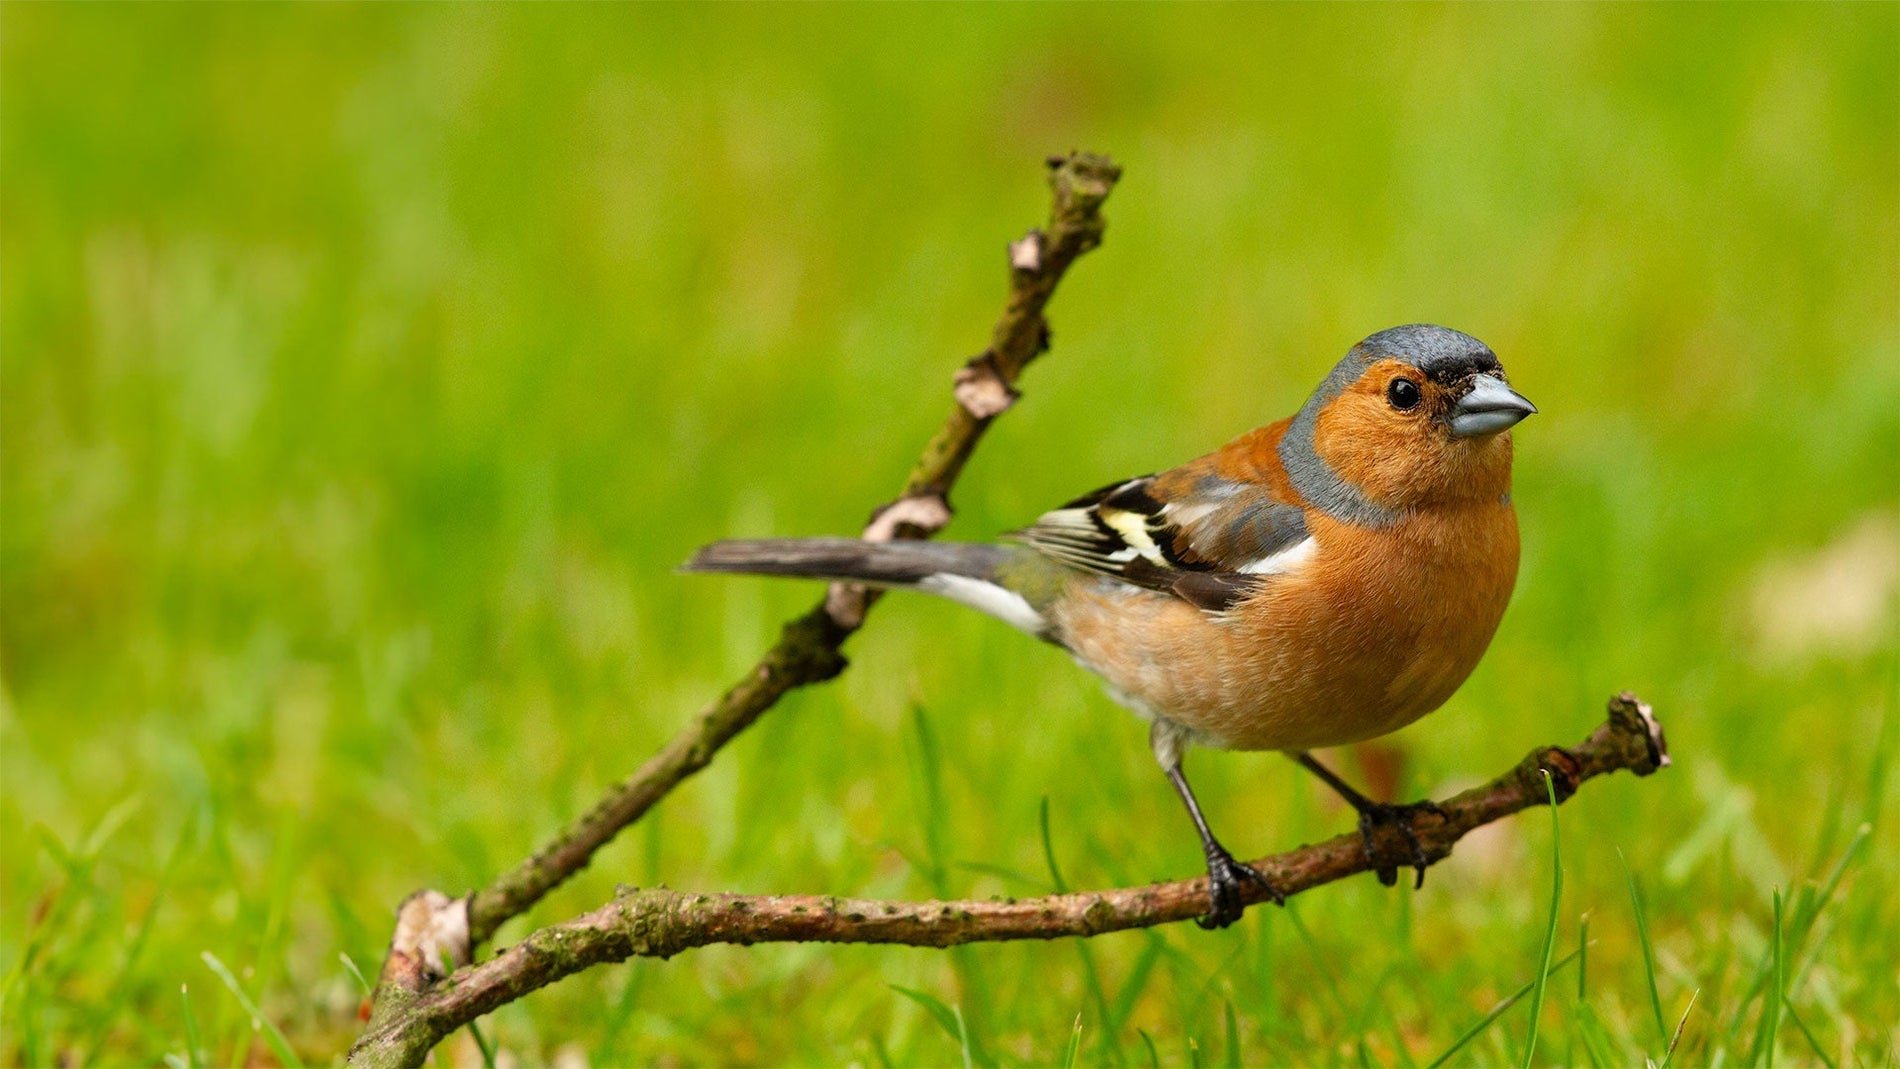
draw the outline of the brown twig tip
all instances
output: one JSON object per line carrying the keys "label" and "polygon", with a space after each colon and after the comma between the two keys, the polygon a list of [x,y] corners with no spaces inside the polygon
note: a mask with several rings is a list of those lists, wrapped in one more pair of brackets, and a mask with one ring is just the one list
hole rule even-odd
{"label": "brown twig tip", "polygon": [[1672,761],[1662,726],[1655,717],[1651,705],[1641,700],[1632,692],[1624,691],[1611,700],[1610,711],[1613,722],[1621,717],[1624,723],[1643,732],[1652,765],[1651,771],[1671,765]]}
{"label": "brown twig tip", "polygon": [[1093,212],[1107,196],[1121,176],[1123,170],[1106,155],[1084,152],[1072,152],[1065,157],[1051,157],[1051,182],[1059,205],[1066,205],[1079,212]]}

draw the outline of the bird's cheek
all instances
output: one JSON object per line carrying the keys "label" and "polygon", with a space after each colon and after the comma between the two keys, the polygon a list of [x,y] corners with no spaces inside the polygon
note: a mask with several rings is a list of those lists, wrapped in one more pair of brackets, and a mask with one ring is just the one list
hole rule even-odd
{"label": "bird's cheek", "polygon": [[1417,429],[1409,421],[1401,425],[1388,418],[1382,402],[1375,406],[1348,394],[1322,413],[1315,429],[1315,451],[1340,479],[1355,488],[1375,503],[1387,507],[1403,507],[1408,503],[1409,489],[1417,479],[1423,458]]}

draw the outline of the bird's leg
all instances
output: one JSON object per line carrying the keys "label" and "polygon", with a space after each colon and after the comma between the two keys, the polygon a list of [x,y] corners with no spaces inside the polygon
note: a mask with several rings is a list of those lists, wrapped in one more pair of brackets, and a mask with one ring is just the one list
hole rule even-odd
{"label": "bird's leg", "polygon": [[[1442,818],[1446,815],[1437,804],[1428,800],[1404,805],[1374,802],[1353,788],[1306,751],[1288,753],[1298,763],[1316,775],[1345,799],[1358,813],[1358,825],[1367,861],[1374,861],[1374,836],[1379,825],[1394,826],[1412,849],[1412,865],[1416,871],[1415,889],[1422,887],[1426,868],[1429,863],[1412,822],[1419,813],[1428,812]],[[1397,883],[1397,868],[1379,868],[1376,873],[1382,885],[1391,886]]]}
{"label": "bird's leg", "polygon": [[1240,885],[1242,881],[1254,883],[1276,904],[1284,905],[1284,895],[1264,876],[1255,869],[1238,861],[1212,834],[1177,759],[1165,772],[1183,801],[1200,836],[1209,871],[1211,912],[1195,921],[1204,929],[1222,929],[1238,919],[1244,911]]}

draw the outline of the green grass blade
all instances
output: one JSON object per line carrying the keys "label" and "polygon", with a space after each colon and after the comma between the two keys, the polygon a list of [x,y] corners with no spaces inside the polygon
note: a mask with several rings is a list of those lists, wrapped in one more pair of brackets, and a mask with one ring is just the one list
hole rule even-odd
{"label": "green grass blade", "polygon": [[[954,867],[958,870],[977,874],[993,876],[1022,888],[1040,889],[1043,885],[1043,881],[1020,870],[1004,865],[979,861],[958,861]],[[892,848],[897,850],[907,861],[915,865],[916,859],[895,844]]]}
{"label": "green grass blade", "polygon": [[1185,1015],[1188,1019],[1197,1019],[1204,1008],[1212,1005],[1216,996],[1216,988],[1224,986],[1224,979],[1234,963],[1246,950],[1244,942],[1234,946],[1210,971],[1201,965],[1200,970],[1205,978],[1192,997],[1186,1004],[1188,1008]]}
{"label": "green grass blade", "polygon": [[911,735],[914,752],[912,764],[913,789],[925,838],[925,876],[933,893],[940,898],[948,898],[950,894],[946,857],[949,838],[946,809],[943,798],[941,753],[923,706],[912,704],[910,717]]}
{"label": "green grass blade", "polygon": [[484,1069],[496,1069],[496,1062],[494,1049],[488,1042],[478,1027],[476,1021],[472,1020],[468,1023],[467,1028],[481,1055]]}
{"label": "green grass blade", "polygon": [[180,983],[183,1025],[185,1030],[187,1047],[186,1061],[188,1068],[205,1065],[202,1037],[186,983]]}
{"label": "green grass blade", "polygon": [[365,976],[347,952],[339,952],[339,960],[356,981],[365,998],[372,997],[373,993],[372,985],[367,980]]}
{"label": "green grass blade", "polygon": [[1080,1046],[1083,1028],[1083,1016],[1079,1011],[1075,1017],[1071,1032],[1061,1064],[1062,1069],[1071,1069],[1075,1066]]}
{"label": "green grass blade", "polygon": [[1582,1003],[1587,999],[1587,950],[1589,943],[1589,916],[1587,912],[1581,919],[1577,944],[1578,976],[1576,994],[1577,1002]]}
{"label": "green grass blade", "polygon": [[1828,1069],[1835,1069],[1835,1062],[1829,1058],[1816,1038],[1800,1016],[1792,1002],[1784,997],[1782,1001],[1788,1018],[1797,1028],[1806,1040],[1816,1056]]}
{"label": "green grass blade", "polygon": [[1292,925],[1312,958],[1316,968],[1324,982],[1328,997],[1342,1024],[1353,1018],[1353,1013],[1346,1003],[1337,977],[1303,921],[1299,910],[1290,899],[1288,903],[1277,915],[1284,915]]}
{"label": "green grass blade", "polygon": [[[65,884],[51,892],[40,917],[32,927],[24,949],[0,985],[0,1020],[13,1008],[16,990],[24,992],[22,998],[31,998],[29,979],[35,976],[35,968],[41,956],[61,933],[66,920],[82,897],[80,892],[90,886],[90,867],[68,850],[51,831],[43,826],[36,826],[35,830],[41,846],[66,875]],[[42,1061],[46,1059],[29,1052],[29,1061]],[[22,1016],[32,1016],[21,1010]]]}
{"label": "green grass blade", "polygon": [[1240,1066],[1244,1063],[1241,1054],[1241,1043],[1236,1015],[1231,999],[1224,999],[1224,1020],[1225,1064],[1231,1066]]}
{"label": "green grass blade", "polygon": [[[1484,1033],[1513,1006],[1531,994],[1535,985],[1534,981],[1527,983],[1511,995],[1503,999],[1455,1040],[1449,1048],[1428,1064],[1427,1069],[1436,1069],[1446,1064],[1461,1050]],[[1573,951],[1550,966],[1547,973],[1554,975],[1576,958],[1578,952]]]}
{"label": "green grass blade", "polygon": [[924,1009],[952,1040],[958,1042],[960,1046],[967,1046],[960,1016],[941,1000],[923,991],[896,985],[889,985],[893,991],[909,999]]}
{"label": "green grass blade", "polygon": [[1161,1064],[1158,1054],[1158,1050],[1151,1035],[1145,1030],[1137,1029],[1138,1033],[1144,1044],[1149,1057],[1150,1069],[1161,1069]]}
{"label": "green grass blade", "polygon": [[[1800,952],[1806,948],[1826,909],[1833,899],[1847,871],[1871,841],[1872,825],[1862,824],[1818,888],[1804,887],[1791,924],[1785,954],[1789,962],[1798,964]],[[1788,987],[1798,987],[1804,968],[1789,970],[1785,982]],[[1819,943],[1807,951],[1809,958],[1819,953]]]}
{"label": "green grass blade", "polygon": [[1391,1043],[1394,1060],[1392,1064],[1396,1069],[1418,1069],[1418,1064],[1409,1051],[1405,1028],[1399,1021],[1395,1013],[1387,1016],[1386,1025],[1388,1038]]}
{"label": "green grass blade", "polygon": [[1390,1008],[1390,1000],[1385,997],[1385,989],[1393,978],[1401,973],[1401,963],[1393,962],[1387,966],[1372,983],[1358,985],[1366,994],[1360,1010],[1350,1020],[1344,1034],[1363,1037],[1370,1031],[1374,1019],[1380,1012]]}
{"label": "green grass blade", "polygon": [[1532,1063],[1537,1043],[1548,978],[1554,951],[1563,886],[1563,873],[1558,815],[1558,805],[1551,776],[1546,769],[1544,776],[1552,822],[1552,859],[1553,869],[1552,888],[1545,934],[1532,996],[1529,1033],[1522,1063],[1527,1069]]}
{"label": "green grass blade", "polygon": [[603,1023],[601,1035],[595,1046],[592,1065],[612,1065],[634,1062],[633,1058],[615,1054],[618,1040],[640,1002],[640,995],[648,973],[649,959],[638,959],[628,966],[630,972],[620,993]]}
{"label": "green grass blade", "polygon": [[233,974],[213,953],[207,950],[201,953],[201,959],[219,978],[250,1017],[253,1031],[262,1035],[282,1065],[296,1069],[301,1069],[303,1064],[283,1034],[274,1023],[266,1019],[242,988]]}
{"label": "green grass blade", "polygon": [[[1822,913],[1832,901],[1845,875],[1871,842],[1872,824],[1862,823],[1816,894],[1802,898],[1803,909],[1798,910],[1789,926],[1789,954],[1798,953]],[[1727,1032],[1727,1040],[1730,1045],[1734,1044],[1745,1023],[1748,1008],[1767,988],[1772,976],[1774,956],[1765,952],[1754,976],[1734,1012],[1734,1016]],[[1759,1054],[1759,1033],[1756,1047]]]}
{"label": "green grass blade", "polygon": [[1601,1033],[1602,1027],[1592,1007],[1587,1004],[1580,1004],[1577,1009],[1573,1024],[1573,1032],[1589,1056],[1590,1064],[1596,1069],[1613,1069],[1623,1064],[1623,1060],[1615,1057],[1606,1049]]}
{"label": "green grass blade", "polygon": [[1049,798],[1046,794],[1041,797],[1039,808],[1039,825],[1045,862],[1056,894],[1065,894],[1068,890],[1068,886],[1059,867],[1052,843],[1050,824]]}
{"label": "green grass blade", "polygon": [[96,858],[113,835],[128,822],[143,804],[142,795],[135,794],[120,801],[102,817],[92,832],[81,845],[80,854],[88,859]]}
{"label": "green grass blade", "polygon": [[1646,911],[1638,882],[1620,849],[1617,852],[1625,874],[1628,893],[1636,923],[1643,960],[1648,993],[1659,1044],[1666,1047],[1669,1040],[1669,1031],[1662,1009],[1658,983],[1656,979],[1655,958],[1653,947],[1647,924]]}
{"label": "green grass blade", "polygon": [[1128,974],[1119,991],[1106,1027],[1118,1031],[1127,1021],[1132,1014],[1136,1003],[1145,989],[1149,978],[1166,949],[1165,939],[1157,933],[1149,932],[1150,937]]}
{"label": "green grass blade", "polygon": [[1869,823],[1862,823],[1818,891],[1812,898],[1805,913],[1797,914],[1795,928],[1798,935],[1804,936],[1812,927],[1832,899],[1847,871],[1871,841],[1873,826]]}
{"label": "green grass blade", "polygon": [[[141,804],[141,796],[134,794],[113,806],[75,850],[70,850],[44,825],[34,827],[40,842],[65,875],[65,882],[53,892],[15,965],[0,983],[0,1022],[13,1015],[21,1018],[19,1051],[26,1064],[37,1064],[52,1061],[52,1054],[41,1047],[43,1037],[34,1008],[39,999],[33,980],[56,992],[61,982],[56,944],[69,935],[76,946],[84,946],[91,942],[84,929],[68,929],[68,925],[84,915],[87,904],[97,901],[95,875],[103,849],[113,835],[129,821]],[[134,965],[143,937],[136,937],[124,969]],[[117,1009],[111,1009],[96,1018],[108,1029]],[[17,1007],[14,999],[16,989],[21,995]],[[94,1044],[95,1049],[103,1040],[103,1034]]]}
{"label": "green grass blade", "polygon": [[116,1022],[133,995],[144,951],[153,932],[157,918],[161,915],[171,883],[193,840],[191,821],[187,820],[161,867],[149,901],[125,956],[111,995],[105,1000],[104,1007],[94,1018],[98,1023],[99,1031],[89,1051],[79,1059],[79,1064],[96,1064]]}
{"label": "green grass blade", "polygon": [[[1088,940],[1077,940],[1076,945],[1082,969],[1084,982],[1090,997],[1101,1020],[1106,1024],[1110,1015],[1106,993],[1092,948]],[[1116,1064],[1121,1064],[1121,1057],[1114,1033],[1105,1032],[1103,1042],[1113,1049],[1109,1057]]]}
{"label": "green grass blade", "polygon": [[1771,951],[1773,963],[1773,985],[1770,998],[1765,1004],[1765,1039],[1759,1050],[1763,1063],[1769,1069],[1773,1067],[1782,1006],[1786,1000],[1785,987],[1783,896],[1778,888],[1773,895],[1773,927]]}
{"label": "green grass blade", "polygon": [[1662,1069],[1667,1069],[1679,1044],[1683,1034],[1686,1023],[1700,994],[1700,988],[1697,988],[1692,994],[1688,1004],[1679,1020],[1670,1040],[1662,1064]]}
{"label": "green grass blade", "polygon": [[1889,784],[1889,766],[1900,747],[1900,708],[1890,700],[1887,704],[1876,739],[1868,774],[1865,805],[1863,811],[1863,826],[1871,827],[1880,818]]}
{"label": "green grass blade", "polygon": [[[1121,1054],[1116,1040],[1120,1029],[1113,1027],[1108,1000],[1093,951],[1087,940],[1077,940],[1076,945],[1088,992],[1104,1025],[1104,1043],[1113,1048],[1109,1055],[1114,1063],[1121,1064]],[[1049,798],[1045,793],[1039,802],[1039,826],[1044,857],[1054,892],[1058,894],[1068,893],[1068,885],[1057,861],[1052,839]]]}

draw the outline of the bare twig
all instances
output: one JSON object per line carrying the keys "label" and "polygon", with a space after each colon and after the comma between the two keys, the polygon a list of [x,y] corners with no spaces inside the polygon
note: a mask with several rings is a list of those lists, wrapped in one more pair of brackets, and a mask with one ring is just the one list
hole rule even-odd
{"label": "bare twig", "polygon": [[[1206,912],[1208,891],[1205,877],[1139,887],[1015,900],[899,902],[808,896],[756,896],[688,893],[663,889],[629,890],[601,908],[565,923],[543,928],[479,966],[461,969],[434,990],[412,1001],[400,1016],[372,1027],[352,1053],[352,1064],[375,1066],[414,1064],[451,1031],[508,1002],[588,967],[638,957],[665,957],[712,943],[803,942],[874,943],[943,947],[971,942],[1087,936],[1184,920]],[[1576,748],[1547,747],[1534,751],[1501,777],[1439,803],[1443,817],[1422,816],[1415,830],[1429,861],[1443,860],[1460,837],[1482,825],[1546,802],[1545,772],[1563,801],[1588,779],[1622,769],[1645,776],[1670,763],[1662,732],[1648,705],[1626,692],[1609,701],[1609,719]],[[1395,829],[1385,828],[1369,858],[1356,832],[1252,863],[1285,893],[1292,894],[1361,872],[1412,864],[1411,848]],[[1241,885],[1251,903],[1262,898],[1258,886]]]}
{"label": "bare twig", "polygon": [[[620,829],[634,821],[683,779],[704,767],[715,752],[791,689],[834,677],[846,666],[838,647],[860,625],[869,600],[860,587],[840,606],[835,594],[807,614],[787,624],[778,643],[763,656],[753,670],[597,806],[532,857],[471,898],[470,932],[476,945],[486,941],[503,921],[518,914],[577,870]],[[1105,224],[1099,210],[1120,172],[1104,157],[1076,154],[1051,160],[1052,209],[1047,236],[1031,232],[1045,251],[1035,270],[1012,269],[1010,300],[994,332],[991,348],[970,363],[991,368],[1007,387],[1043,348],[1047,330],[1041,312],[1072,261],[1100,243]],[[948,493],[992,417],[976,415],[959,403],[928,446],[909,477],[902,496],[876,513],[902,512],[904,521],[883,532],[874,518],[872,529],[885,537],[927,537],[949,522]]]}
{"label": "bare twig", "polygon": [[[785,625],[779,639],[744,677],[638,770],[533,855],[466,899],[450,900],[438,892],[419,892],[407,900],[371,1002],[370,1031],[388,1027],[439,978],[438,964],[415,951],[422,942],[451,954],[451,964],[462,965],[507,920],[521,913],[588,863],[592,855],[684,780],[706,766],[715,753],[792,689],[833,678],[846,666],[840,646],[859,626],[877,594],[852,584],[835,584],[812,610]],[[987,348],[956,376],[955,407],[918,459],[899,498],[875,512],[865,538],[927,538],[950,520],[948,494],[989,423],[1016,398],[1014,383],[1028,363],[1047,348],[1048,330],[1042,310],[1074,259],[1100,244],[1106,223],[1099,211],[1121,172],[1106,156],[1077,153],[1048,159],[1053,204],[1046,231],[1033,231],[1010,246],[1010,295]],[[422,940],[421,934],[447,924],[458,931],[455,940]]]}

